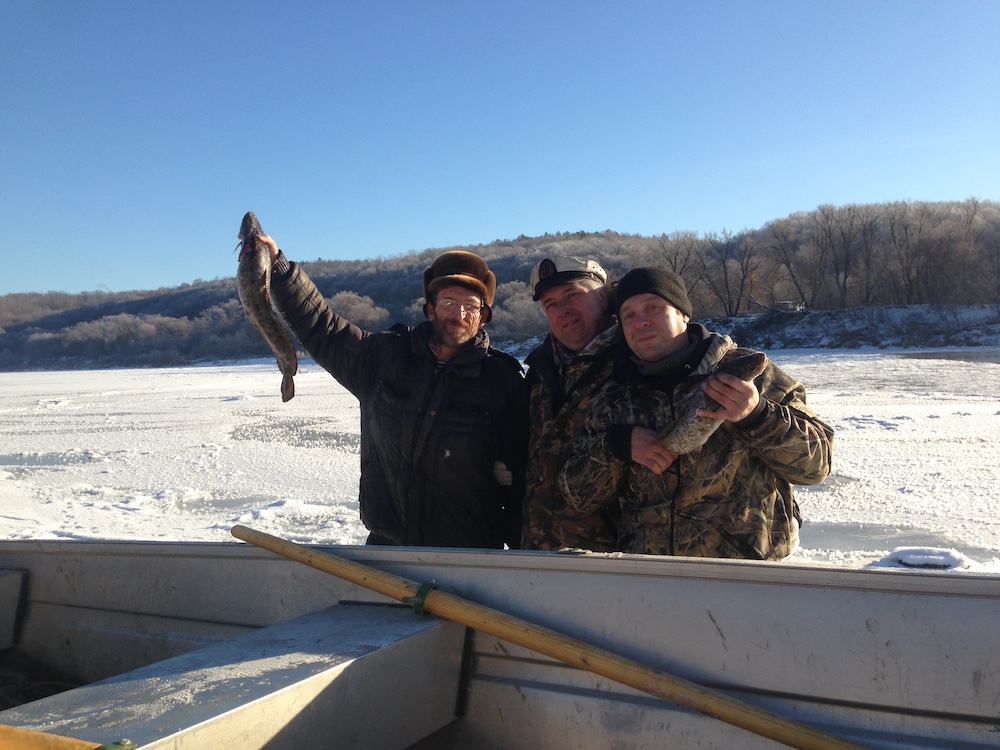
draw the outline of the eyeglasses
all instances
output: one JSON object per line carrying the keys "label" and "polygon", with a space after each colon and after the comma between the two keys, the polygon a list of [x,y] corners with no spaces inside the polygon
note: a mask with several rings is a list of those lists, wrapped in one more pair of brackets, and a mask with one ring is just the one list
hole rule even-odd
{"label": "eyeglasses", "polygon": [[436,299],[433,303],[434,309],[446,314],[450,314],[459,310],[465,314],[480,313],[484,307],[483,303],[477,300],[468,299],[461,302],[447,297],[442,299]]}

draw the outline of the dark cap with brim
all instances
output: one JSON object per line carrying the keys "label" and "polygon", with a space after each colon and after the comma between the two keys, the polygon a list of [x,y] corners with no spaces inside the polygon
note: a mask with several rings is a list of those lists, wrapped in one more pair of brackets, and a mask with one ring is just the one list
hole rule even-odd
{"label": "dark cap with brim", "polygon": [[538,301],[542,293],[548,289],[581,280],[592,279],[602,284],[607,283],[607,274],[600,264],[592,260],[585,260],[575,257],[557,257],[544,259],[532,269],[529,280],[529,286],[533,292],[533,300]]}

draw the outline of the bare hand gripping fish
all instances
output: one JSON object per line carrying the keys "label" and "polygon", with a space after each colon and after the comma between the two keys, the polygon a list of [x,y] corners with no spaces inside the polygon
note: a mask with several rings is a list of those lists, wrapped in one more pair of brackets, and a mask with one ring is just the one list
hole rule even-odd
{"label": "bare hand gripping fish", "polygon": [[237,282],[239,297],[249,320],[266,341],[276,358],[278,367],[283,376],[280,389],[283,403],[294,397],[294,384],[293,377],[297,372],[297,356],[287,330],[271,303],[270,296],[271,260],[266,246],[257,243],[256,238],[263,233],[255,214],[251,211],[244,216],[239,232],[240,248]]}
{"label": "bare hand gripping fish", "polygon": [[[679,399],[675,404],[676,420],[669,429],[660,434],[660,442],[670,451],[678,455],[683,455],[701,447],[721,425],[723,420],[701,416],[696,412],[700,409],[714,410],[718,405],[708,397],[700,385]],[[723,360],[711,375],[723,373],[734,375],[745,381],[751,381],[763,372],[768,362],[766,355],[760,351]]]}

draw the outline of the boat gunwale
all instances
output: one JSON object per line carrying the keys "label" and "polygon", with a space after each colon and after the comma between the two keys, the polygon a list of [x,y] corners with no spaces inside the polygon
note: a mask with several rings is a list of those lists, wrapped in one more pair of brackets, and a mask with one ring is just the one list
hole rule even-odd
{"label": "boat gunwale", "polygon": [[[814,563],[756,561],[640,555],[619,553],[555,552],[418,547],[309,544],[311,549],[378,567],[412,566],[443,568],[560,571],[630,577],[643,576],[726,581],[732,583],[801,586],[819,585],[827,588],[968,597],[1000,598],[1000,573],[923,569],[878,568],[874,567],[854,568]],[[104,540],[0,540],[0,562],[9,555],[16,559],[20,548],[29,550],[33,555],[41,553],[69,556],[128,556],[141,553],[143,557],[217,558],[279,561],[290,565],[299,564],[250,545],[237,542]]]}

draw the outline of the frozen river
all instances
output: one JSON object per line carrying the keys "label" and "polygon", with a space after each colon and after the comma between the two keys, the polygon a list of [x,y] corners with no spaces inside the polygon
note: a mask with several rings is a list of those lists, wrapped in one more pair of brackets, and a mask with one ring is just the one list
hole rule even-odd
{"label": "frozen river", "polygon": [[[302,543],[362,543],[366,535],[357,515],[359,408],[356,400],[309,360],[296,380],[297,397],[283,405],[278,392],[280,377],[271,362],[162,369],[0,373],[0,536],[12,539],[59,539],[230,540],[229,528],[237,522]],[[801,548],[790,560],[855,566],[878,560],[897,547],[951,548],[988,568],[1000,569],[1000,357],[993,349],[940,352],[776,351],[772,359],[807,386],[808,403],[836,429],[832,477],[818,487],[796,489],[804,518]]]}

